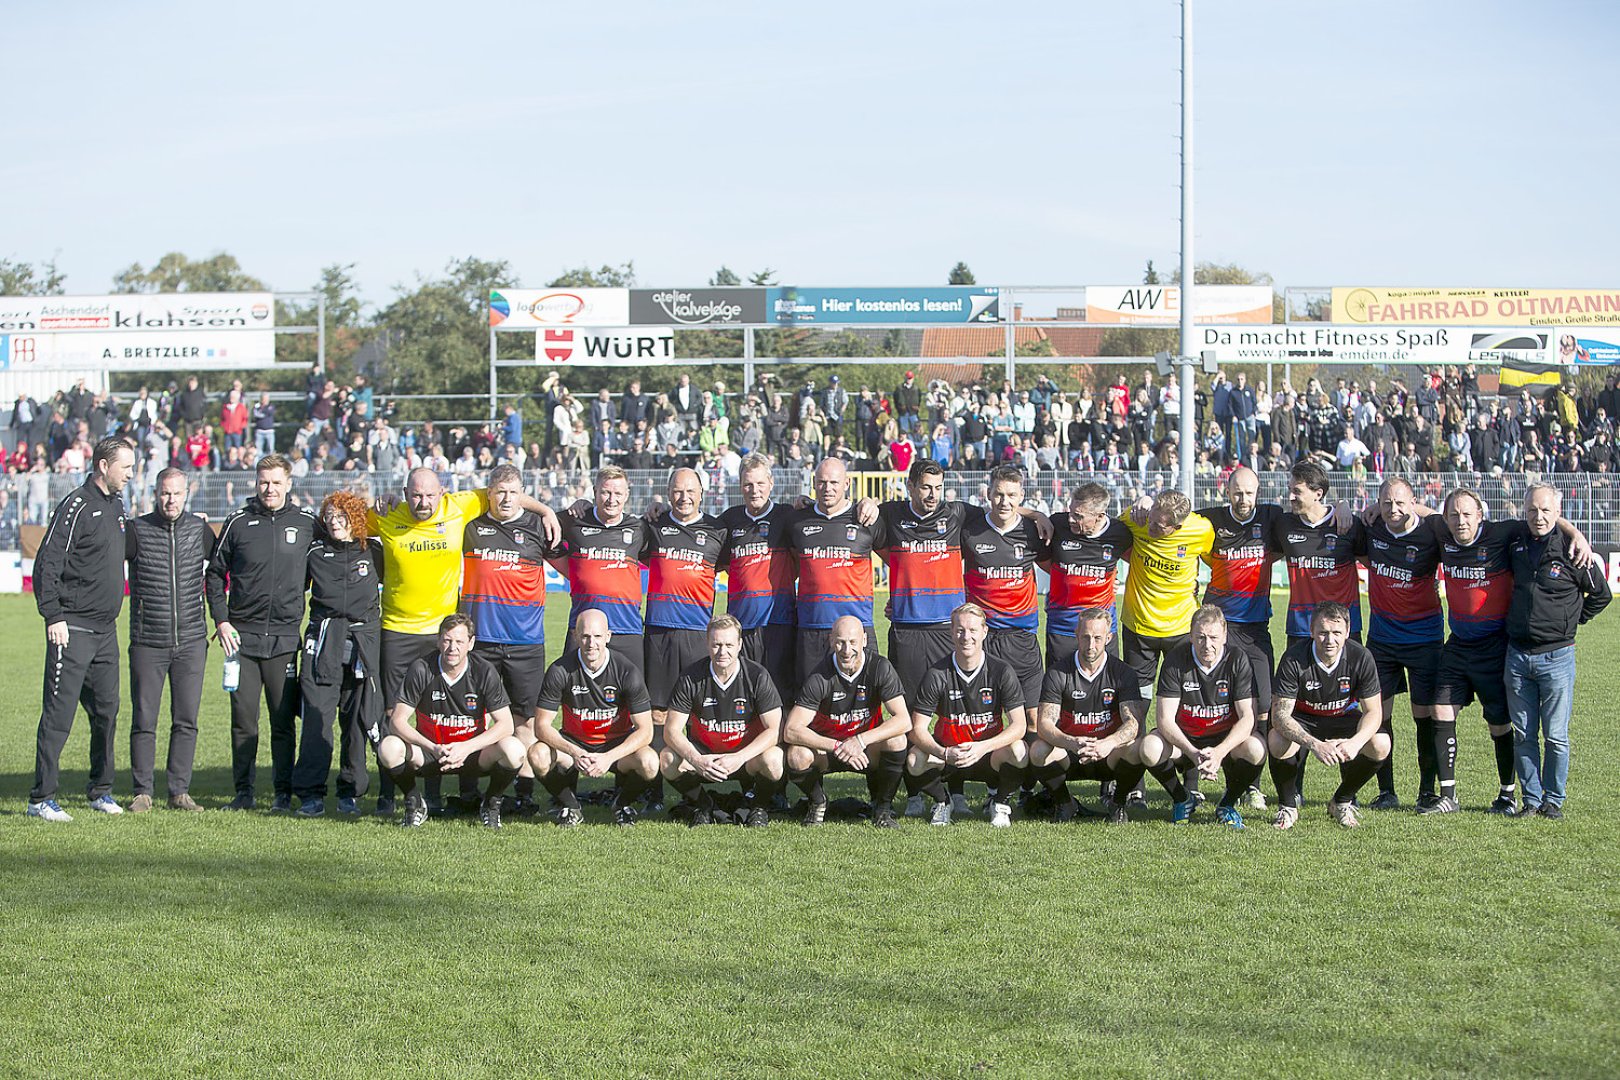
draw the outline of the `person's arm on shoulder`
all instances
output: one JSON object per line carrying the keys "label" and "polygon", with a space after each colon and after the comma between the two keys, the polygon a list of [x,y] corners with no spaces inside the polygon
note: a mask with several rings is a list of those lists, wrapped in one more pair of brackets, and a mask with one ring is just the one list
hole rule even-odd
{"label": "person's arm on shoulder", "polygon": [[1599,559],[1595,564],[1583,568],[1585,581],[1580,582],[1583,594],[1582,609],[1578,623],[1583,625],[1603,611],[1611,603],[1612,593],[1607,581],[1603,560]]}

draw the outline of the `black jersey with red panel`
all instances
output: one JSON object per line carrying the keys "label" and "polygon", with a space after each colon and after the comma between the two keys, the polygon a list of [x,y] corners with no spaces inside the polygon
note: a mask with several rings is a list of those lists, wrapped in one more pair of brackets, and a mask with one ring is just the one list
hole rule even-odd
{"label": "black jersey with red panel", "polygon": [[460,611],[473,619],[478,641],[508,644],[544,644],[546,580],[545,560],[558,552],[547,543],[542,523],[537,514],[525,511],[510,521],[502,521],[487,513],[468,522],[463,535],[463,565]]}
{"label": "black jersey with red panel", "polygon": [[1228,646],[1219,660],[1207,671],[1199,664],[1192,644],[1188,642],[1173,649],[1166,657],[1160,672],[1157,690],[1159,697],[1174,696],[1180,698],[1175,718],[1177,727],[1190,738],[1226,735],[1237,721],[1235,702],[1255,697],[1255,674],[1248,658],[1241,650]]}
{"label": "black jersey with red panel", "polygon": [[897,673],[887,659],[870,652],[865,655],[861,669],[850,676],[838,666],[836,657],[829,654],[802,683],[796,697],[796,705],[814,711],[811,730],[827,738],[844,740],[873,729],[881,724],[883,703],[905,695]]}
{"label": "black jersey with red panel", "polygon": [[1290,637],[1302,638],[1310,635],[1310,617],[1316,606],[1329,601],[1343,604],[1350,610],[1352,634],[1362,631],[1357,563],[1365,548],[1365,527],[1358,518],[1343,536],[1338,533],[1331,512],[1315,525],[1307,524],[1297,513],[1284,512],[1272,523],[1271,545],[1286,561],[1290,594],[1285,633]]}
{"label": "black jersey with red panel", "polygon": [[572,650],[548,666],[538,698],[538,707],[556,713],[561,719],[560,730],[566,737],[585,747],[598,746],[632,733],[632,716],[651,710],[650,699],[641,675],[629,661],[610,651],[603,666],[594,672],[585,666],[577,650]]}
{"label": "black jersey with red panel", "polygon": [[1274,697],[1295,699],[1294,715],[1303,721],[1360,720],[1361,701],[1380,693],[1376,662],[1369,650],[1353,641],[1346,641],[1343,652],[1334,666],[1326,667],[1318,660],[1313,639],[1302,639],[1291,644],[1280,661],[1273,686]]}
{"label": "black jersey with red panel", "polygon": [[796,621],[796,568],[788,537],[788,524],[800,512],[789,506],[774,503],[757,519],[742,505],[730,507],[719,517],[726,534],[727,612],[738,619],[744,630],[758,629],[767,625],[794,625]]}
{"label": "black jersey with red panel", "polygon": [[1283,512],[1277,504],[1259,504],[1247,520],[1239,521],[1229,505],[1197,510],[1214,528],[1214,547],[1202,558],[1212,571],[1202,602],[1220,607],[1229,623],[1268,623],[1272,615],[1271,598],[1271,570],[1278,553],[1272,545],[1272,531]]}
{"label": "black jersey with red panel", "polygon": [[723,683],[717,679],[708,659],[690,666],[682,674],[671,694],[670,712],[688,715],[687,735],[697,746],[710,753],[730,753],[747,744],[765,729],[760,715],[783,704],[767,669],[743,657],[730,680]]}
{"label": "black jersey with red panel", "polygon": [[858,618],[867,628],[874,625],[872,552],[884,542],[882,518],[871,528],[858,523],[854,502],[839,513],[828,517],[816,505],[796,516],[788,526],[789,544],[797,561],[798,588],[797,621],[800,626],[815,629],[829,629],[838,618],[848,615]]}
{"label": "black jersey with red panel", "polygon": [[1117,657],[1107,653],[1098,671],[1089,674],[1080,666],[1079,653],[1074,653],[1046,672],[1041,693],[1041,705],[1058,705],[1059,713],[1056,727],[1065,734],[1081,738],[1101,738],[1114,734],[1124,721],[1123,706],[1130,704],[1145,705],[1140,688],[1140,677],[1136,671]]}
{"label": "black jersey with red panel", "polygon": [[1124,523],[1111,518],[1098,536],[1093,537],[1075,533],[1068,514],[1058,514],[1051,517],[1053,533],[1049,548],[1050,570],[1046,604],[1047,634],[1071,637],[1076,636],[1079,612],[1088,608],[1112,609],[1116,602],[1117,569],[1119,561],[1127,556],[1133,544],[1133,534]]}
{"label": "black jersey with red panel", "polygon": [[442,745],[469,740],[483,734],[489,727],[488,714],[511,704],[504,685],[494,667],[475,654],[469,655],[464,671],[453,681],[445,677],[438,653],[415,660],[406,674],[399,699],[415,708],[417,731],[435,744]]}
{"label": "black jersey with red panel", "polygon": [[723,560],[727,536],[725,528],[717,518],[703,513],[690,522],[681,522],[671,513],[665,513],[655,522],[647,522],[647,546],[644,560],[649,568],[646,604],[646,625],[678,629],[705,630],[713,615],[716,573]]}
{"label": "black jersey with red panel", "polygon": [[1443,641],[1444,629],[1436,572],[1440,564],[1442,537],[1450,534],[1439,514],[1422,519],[1416,519],[1407,531],[1397,535],[1381,518],[1366,529],[1366,559],[1368,576],[1369,640],[1392,646],[1435,644]]}
{"label": "black jersey with red panel", "polygon": [[1032,518],[1019,515],[1008,530],[1000,530],[990,521],[988,511],[968,513],[962,529],[962,551],[967,598],[985,610],[991,629],[1018,629],[1033,632],[1040,624],[1035,563],[1046,560],[1049,550]]}
{"label": "black jersey with red panel", "polygon": [[987,653],[977,671],[964,672],[958,667],[953,654],[929,670],[923,678],[913,710],[936,719],[933,732],[934,741],[946,747],[991,739],[1005,730],[1004,714],[1014,708],[1022,708],[1025,700],[1022,686],[1013,668]]}
{"label": "black jersey with red panel", "polygon": [[644,519],[627,514],[615,525],[603,525],[593,508],[582,521],[569,514],[559,515],[567,561],[571,598],[570,629],[574,624],[580,611],[595,608],[604,612],[613,635],[637,635],[643,633],[642,605],[643,595],[642,563],[647,547],[647,531]]}
{"label": "black jersey with red panel", "polygon": [[1474,542],[1468,545],[1457,544],[1447,528],[1440,541],[1441,575],[1444,582],[1449,621],[1453,638],[1461,642],[1478,643],[1504,637],[1513,588],[1511,545],[1526,536],[1527,528],[1521,520],[1482,521]]}
{"label": "black jersey with red panel", "polygon": [[962,526],[969,511],[967,505],[953,501],[943,502],[930,514],[919,514],[908,499],[882,503],[879,510],[889,571],[891,624],[907,627],[947,626],[952,612],[966,600],[961,546]]}

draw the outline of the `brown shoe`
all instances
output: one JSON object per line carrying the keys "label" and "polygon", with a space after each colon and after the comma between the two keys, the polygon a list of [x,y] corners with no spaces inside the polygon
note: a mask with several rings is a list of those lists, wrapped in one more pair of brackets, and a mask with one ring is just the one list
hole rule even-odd
{"label": "brown shoe", "polygon": [[135,796],[128,805],[128,812],[133,813],[144,813],[152,810],[154,805],[152,797],[148,794],[143,793]]}
{"label": "brown shoe", "polygon": [[169,809],[193,812],[201,812],[204,808],[199,805],[186,792],[169,797],[168,803]]}

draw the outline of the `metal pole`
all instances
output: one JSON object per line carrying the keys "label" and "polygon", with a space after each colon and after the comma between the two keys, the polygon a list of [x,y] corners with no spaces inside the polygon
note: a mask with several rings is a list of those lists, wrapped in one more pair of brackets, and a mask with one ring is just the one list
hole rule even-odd
{"label": "metal pole", "polygon": [[492,421],[496,419],[498,411],[497,376],[496,360],[497,356],[497,332],[493,326],[489,328],[489,355],[490,359],[489,376],[489,415]]}
{"label": "metal pole", "polygon": [[1011,298],[1009,292],[1003,291],[1001,297],[1003,317],[1006,319],[1004,348],[1005,352],[1005,378],[1016,391],[1016,327],[1013,317],[1013,306],[1007,301]]}
{"label": "metal pole", "polygon": [[753,388],[755,377],[755,332],[753,327],[744,327],[743,352],[744,397]]}
{"label": "metal pole", "polygon": [[1193,196],[1193,165],[1192,0],[1181,0],[1182,31],[1181,84],[1181,194],[1180,371],[1181,375],[1179,440],[1180,488],[1190,499],[1193,495],[1194,465],[1194,381],[1196,370],[1194,328]]}
{"label": "metal pole", "polygon": [[327,306],[326,297],[323,291],[318,297],[317,351],[318,359],[318,370],[324,376],[326,372],[326,328]]}

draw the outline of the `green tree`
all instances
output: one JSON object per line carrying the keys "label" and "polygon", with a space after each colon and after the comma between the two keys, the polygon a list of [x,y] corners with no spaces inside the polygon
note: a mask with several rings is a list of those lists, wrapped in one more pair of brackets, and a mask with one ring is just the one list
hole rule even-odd
{"label": "green tree", "polygon": [[741,285],[741,280],[738,275],[723,264],[710,278],[708,284],[715,287],[736,286]]}
{"label": "green tree", "polygon": [[64,291],[65,275],[57,267],[54,259],[36,264],[0,258],[0,296],[31,296],[62,295]]}
{"label": "green tree", "polygon": [[1152,260],[1147,260],[1142,283],[1148,285],[1155,285],[1160,284],[1160,278]]}
{"label": "green tree", "polygon": [[[388,394],[475,394],[488,390],[488,295],[491,288],[512,287],[516,279],[507,261],[489,261],[470,257],[449,262],[444,277],[419,281],[414,289],[396,286],[397,298],[377,315],[375,322],[386,357],[379,391]],[[432,403],[402,402],[401,416],[408,418],[445,414],[432,408]],[[482,414],[486,407],[462,401],[454,403],[456,411],[468,415]]]}
{"label": "green tree", "polygon": [[596,270],[583,266],[567,270],[547,283],[547,287],[578,288],[632,288],[636,283],[633,261],[627,261],[618,266],[604,264]]}
{"label": "green tree", "polygon": [[136,262],[113,277],[113,292],[118,293],[218,292],[267,291],[268,287],[263,281],[244,272],[235,256],[222,252],[201,260],[191,260],[181,252],[171,252],[164,255],[149,269]]}
{"label": "green tree", "polygon": [[[329,265],[321,270],[319,279],[311,290],[322,295],[326,304],[326,360],[328,374],[341,384],[354,376],[353,357],[373,334],[373,329],[363,317],[363,306],[353,274],[355,266],[350,263]],[[277,357],[279,361],[305,365],[314,364],[319,354],[316,335],[282,335],[278,340]],[[319,300],[283,302],[278,305],[278,324],[285,326],[317,326],[319,319]],[[300,388],[303,375],[296,374],[288,388]]]}
{"label": "green tree", "polygon": [[769,286],[777,284],[776,279],[776,271],[768,267],[749,275],[749,284],[756,286]]}
{"label": "green tree", "polygon": [[970,286],[976,284],[975,276],[965,262],[959,261],[950,271],[947,284],[954,286]]}

